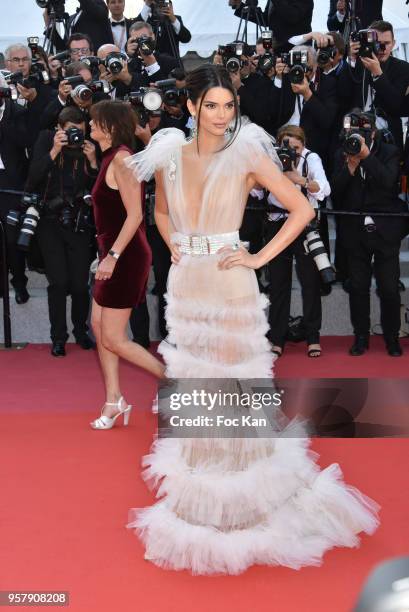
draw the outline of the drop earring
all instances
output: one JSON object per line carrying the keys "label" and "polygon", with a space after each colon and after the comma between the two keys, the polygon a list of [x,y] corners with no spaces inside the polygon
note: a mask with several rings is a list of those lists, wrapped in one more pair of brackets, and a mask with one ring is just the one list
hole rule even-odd
{"label": "drop earring", "polygon": [[196,115],[192,115],[191,117],[190,128],[190,136],[192,139],[196,138],[197,134],[197,128]]}

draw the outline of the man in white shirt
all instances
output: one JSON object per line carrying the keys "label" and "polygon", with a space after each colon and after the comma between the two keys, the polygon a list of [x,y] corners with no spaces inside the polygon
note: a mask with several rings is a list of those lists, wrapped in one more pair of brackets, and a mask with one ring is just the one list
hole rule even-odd
{"label": "man in white shirt", "polygon": [[[121,52],[125,52],[126,48],[126,44],[129,37],[129,29],[135,19],[126,19],[124,15],[125,5],[125,0],[107,0],[107,4],[110,15],[109,18],[112,35],[112,42]],[[105,41],[108,43],[111,41]]]}

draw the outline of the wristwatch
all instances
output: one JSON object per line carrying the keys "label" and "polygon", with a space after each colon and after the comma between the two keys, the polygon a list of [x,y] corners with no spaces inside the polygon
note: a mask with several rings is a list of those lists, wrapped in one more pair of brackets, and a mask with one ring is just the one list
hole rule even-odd
{"label": "wristwatch", "polygon": [[121,255],[113,250],[109,250],[108,254],[114,258],[114,259],[118,260],[120,256]]}

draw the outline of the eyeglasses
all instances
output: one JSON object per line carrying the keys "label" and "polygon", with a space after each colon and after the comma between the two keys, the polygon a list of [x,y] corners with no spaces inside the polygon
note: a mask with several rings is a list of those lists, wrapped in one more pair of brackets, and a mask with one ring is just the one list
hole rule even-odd
{"label": "eyeglasses", "polygon": [[26,63],[30,62],[30,58],[29,57],[25,57],[21,58],[14,57],[9,60],[14,63],[18,63],[23,62],[21,63]]}
{"label": "eyeglasses", "polygon": [[90,48],[88,47],[84,47],[86,48],[80,48],[70,49],[70,51],[71,55],[75,55],[79,54],[81,55],[85,55],[90,53]]}

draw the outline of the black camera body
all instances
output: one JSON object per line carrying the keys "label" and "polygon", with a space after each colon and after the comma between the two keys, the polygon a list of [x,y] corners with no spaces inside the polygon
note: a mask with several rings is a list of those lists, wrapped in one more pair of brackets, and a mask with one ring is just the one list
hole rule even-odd
{"label": "black camera body", "polygon": [[333,45],[329,45],[329,46],[318,49],[317,62],[320,67],[326,66],[330,61],[336,57],[337,52],[337,48]]}
{"label": "black camera body", "polygon": [[76,86],[71,92],[71,97],[76,97],[84,102],[92,99],[94,93],[99,92],[109,93],[109,85],[105,82],[100,80],[98,81],[93,81],[90,83],[82,83]]}
{"label": "black camera body", "polygon": [[295,149],[290,146],[288,138],[284,138],[281,146],[276,149],[277,154],[281,162],[283,168],[283,172],[285,172],[293,170],[293,166],[297,161],[297,153]]}
{"label": "black camera body", "polygon": [[65,132],[67,139],[67,145],[72,147],[79,148],[84,144],[85,136],[84,132],[79,128],[73,127],[69,127]]}
{"label": "black camera body", "polygon": [[289,78],[291,83],[296,84],[300,84],[303,82],[305,74],[309,71],[308,60],[308,51],[304,50],[298,51],[291,50],[290,52],[281,54],[280,58],[283,63],[290,68],[289,73]]}
{"label": "black camera body", "polygon": [[160,90],[154,88],[142,87],[137,90],[132,92],[126,96],[125,100],[131,104],[138,118],[138,123],[143,129],[147,125],[151,117],[160,117],[162,114],[161,108],[163,100]]}
{"label": "black camera body", "polygon": [[342,137],[342,146],[345,153],[353,156],[360,153],[362,146],[361,136],[363,138],[367,146],[371,146],[373,128],[368,126],[368,121],[365,117],[353,114],[345,116]]}
{"label": "black camera body", "polygon": [[176,78],[171,78],[155,82],[155,87],[160,89],[162,93],[163,103],[167,105],[172,107],[176,107],[185,103],[187,98],[187,93],[186,89],[178,89],[176,86]]}
{"label": "black camera body", "polygon": [[123,70],[124,64],[127,60],[127,58],[124,54],[117,52],[110,52],[106,57],[104,61],[102,62],[106,68],[111,74],[116,75],[120,73]]}
{"label": "black camera body", "polygon": [[49,13],[53,13],[58,20],[63,19],[65,14],[65,0],[35,0],[38,6],[43,9],[47,9]]}
{"label": "black camera body", "polygon": [[82,76],[78,75],[73,75],[75,76],[67,77],[64,79],[67,83],[73,87],[75,87],[80,84],[84,84],[84,80]]}
{"label": "black camera body", "polygon": [[275,68],[276,62],[276,57],[273,53],[267,52],[264,54],[259,56],[257,66],[258,71],[265,75],[269,73],[271,69]]}
{"label": "black camera body", "polygon": [[143,36],[133,40],[138,43],[138,51],[141,55],[146,57],[151,55],[154,53],[156,46],[155,40],[149,36]]}
{"label": "black camera body", "polygon": [[225,45],[219,45],[218,49],[218,53],[222,58],[223,64],[229,72],[233,73],[238,72],[241,68],[247,64],[247,60],[243,60],[243,56],[252,56],[255,52],[255,47],[242,42],[235,42]]}
{"label": "black camera body", "polygon": [[384,45],[378,42],[378,34],[376,30],[368,29],[364,30],[360,30],[351,34],[351,41],[360,43],[359,56],[362,57],[372,58],[373,54],[377,55],[380,49],[384,47]]}

